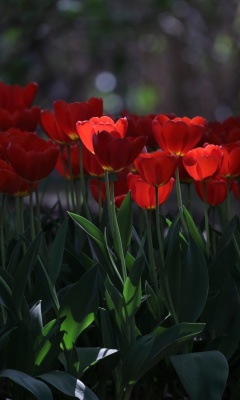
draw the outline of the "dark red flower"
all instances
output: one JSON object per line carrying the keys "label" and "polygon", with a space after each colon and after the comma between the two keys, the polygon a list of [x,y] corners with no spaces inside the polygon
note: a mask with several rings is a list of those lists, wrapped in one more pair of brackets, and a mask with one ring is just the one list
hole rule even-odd
{"label": "dark red flower", "polygon": [[118,172],[130,165],[136,158],[140,153],[145,145],[147,140],[146,136],[136,138],[132,137],[128,137],[122,138],[118,132],[112,132],[102,131],[97,134],[93,134],[93,146],[94,152],[99,163],[104,170]]}
{"label": "dark red flower", "polygon": [[82,146],[82,159],[84,171],[89,175],[92,176],[100,177],[104,175],[104,171],[100,164],[99,163],[95,155],[91,152],[83,145]]}
{"label": "dark red flower", "polygon": [[230,177],[240,177],[240,143],[235,142],[237,143],[232,143],[227,145],[223,145],[221,149],[222,149],[223,155],[223,162],[221,168],[218,174],[229,178]]}
{"label": "dark red flower", "polygon": [[46,141],[39,137],[38,137],[36,133],[29,132],[25,132],[24,137],[17,137],[10,142],[8,148],[8,157],[12,166],[16,173],[20,176],[25,180],[29,182],[36,182],[48,176],[55,166],[58,158],[59,152],[58,146],[54,144],[50,141]]}
{"label": "dark red flower", "polygon": [[40,117],[40,123],[42,128],[48,137],[54,141],[55,142],[62,145],[68,145],[73,144],[73,141],[60,126],[57,121],[54,114],[51,111],[47,110],[42,110]]}
{"label": "dark red flower", "polygon": [[192,119],[186,118],[188,117],[170,119],[165,115],[158,115],[153,121],[153,130],[154,136],[160,148],[164,151],[175,154],[179,156],[185,155],[189,150],[193,149],[200,140],[203,134],[205,126],[205,119],[198,116]]}
{"label": "dark red flower", "polygon": [[212,178],[218,174],[222,164],[223,160],[223,153],[220,146],[213,145],[208,145],[204,148],[200,147],[190,150],[183,158],[183,164],[185,168],[191,177],[196,181],[200,181]]}
{"label": "dark red flower", "polygon": [[240,141],[240,117],[229,117],[223,121],[223,126],[225,127],[224,138],[224,142],[226,143],[230,143]]}
{"label": "dark red flower", "polygon": [[[11,195],[18,197],[24,197],[29,195],[30,193],[30,184],[24,180],[17,174],[16,173],[10,164],[3,160],[0,160],[0,192],[4,194],[8,194]],[[34,190],[35,190],[37,186],[35,183]]]}
{"label": "dark red flower", "polygon": [[239,201],[240,186],[240,182],[237,180],[231,180],[230,185],[232,191],[236,200]]}
{"label": "dark red flower", "polygon": [[152,122],[156,115],[157,114],[150,114],[145,116],[141,116],[125,112],[123,115],[127,118],[128,122],[128,124],[126,136],[132,136],[136,137],[143,136],[147,136],[147,141],[146,145],[151,148],[157,148],[157,143],[154,137],[152,130]]}
{"label": "dark red flower", "polygon": [[35,96],[38,89],[38,84],[35,82],[29,82],[26,86],[22,87],[18,85],[10,85],[0,82],[0,108],[6,110],[11,114],[18,109],[22,109],[30,107],[33,101]]}
{"label": "dark red flower", "polygon": [[93,144],[93,135],[98,133],[102,131],[113,132],[111,131],[117,132],[121,138],[125,137],[126,132],[127,128],[127,118],[121,118],[115,122],[113,119],[108,116],[103,116],[99,118],[98,117],[94,117],[89,120],[83,121],[78,121],[76,125],[77,131],[80,138],[82,142],[88,150],[94,153]]}
{"label": "dark red flower", "polygon": [[152,153],[142,153],[135,159],[134,163],[140,176],[144,180],[149,184],[155,186],[161,186],[166,184],[170,179],[173,175],[178,163],[178,157],[173,154],[169,154],[161,151],[156,151]]}
{"label": "dark red flower", "polygon": [[20,129],[15,128],[11,128],[7,131],[1,132],[0,135],[0,159],[2,159],[8,162],[9,162],[8,151],[8,147],[9,143],[17,137],[25,137],[25,132],[20,130]]}
{"label": "dark red flower", "polygon": [[[152,209],[156,208],[156,204],[155,187],[142,180],[140,175],[130,173],[128,176],[128,185],[131,192],[132,199],[142,208],[147,209]],[[159,205],[163,204],[168,198],[172,190],[174,183],[174,178],[171,178],[167,184],[158,187],[158,193]]]}
{"label": "dark red flower", "polygon": [[200,141],[197,145],[199,147],[203,146],[205,143],[218,145],[222,145],[224,142],[225,128],[223,124],[223,123],[216,121],[211,121],[206,123],[205,129],[202,137]]}
{"label": "dark red flower", "polygon": [[65,177],[66,179],[70,179],[71,173],[70,174],[69,159],[69,151],[70,153],[70,160],[72,172],[72,176],[74,180],[80,176],[80,172],[79,151],[79,143],[75,144],[70,146],[65,146],[62,148],[60,153],[55,167],[60,175]]}
{"label": "dark red flower", "polygon": [[18,109],[16,110],[12,113],[5,109],[0,109],[0,130],[4,131],[7,130],[12,127],[17,128],[24,131],[33,131],[35,130],[40,119],[40,107],[36,106],[31,107],[33,108],[27,109],[28,108],[22,109]]}
{"label": "dark red flower", "polygon": [[212,206],[216,206],[222,203],[226,199],[227,195],[227,181],[225,178],[221,177],[215,177],[215,178],[207,180],[206,182],[195,181],[194,184],[197,192],[202,201],[204,201],[204,183],[206,186],[206,200],[208,204]]}
{"label": "dark red flower", "polygon": [[62,100],[58,100],[54,102],[54,111],[55,117],[58,123],[66,134],[69,136],[72,141],[79,141],[79,136],[77,132],[76,125],[77,121],[82,121],[87,120],[95,116],[100,117],[103,112],[103,100],[99,98],[92,98],[85,102],[81,102],[67,103]]}

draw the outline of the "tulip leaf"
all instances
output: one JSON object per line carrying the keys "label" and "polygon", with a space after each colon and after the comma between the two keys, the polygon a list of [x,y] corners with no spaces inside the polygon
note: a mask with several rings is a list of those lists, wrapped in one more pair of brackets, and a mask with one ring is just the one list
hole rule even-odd
{"label": "tulip leaf", "polygon": [[90,325],[94,321],[95,315],[98,309],[98,294],[100,283],[100,275],[97,266],[94,266],[86,272],[78,282],[71,286],[71,287],[66,293],[60,305],[58,316],[59,318],[66,317],[61,325],[61,331],[65,331],[64,342],[67,350],[71,350],[72,347],[80,333]]}
{"label": "tulip leaf", "polygon": [[0,277],[0,304],[7,308],[9,314],[13,320],[14,321],[21,318],[20,311],[17,310],[14,303],[13,304],[12,295],[12,291],[8,285],[2,277],[1,275]]}
{"label": "tulip leaf", "polygon": [[201,332],[205,325],[206,324],[195,324],[181,323],[168,328],[158,328],[155,333],[153,333],[143,336],[131,347],[126,355],[123,359],[122,369],[123,373],[122,384],[125,388],[133,386],[153,367],[164,358],[171,355],[178,348],[179,344],[186,343],[193,340],[196,335]]}
{"label": "tulip leaf", "polygon": [[5,369],[0,371],[0,378],[7,378],[19,385],[28,391],[33,395],[39,400],[53,400],[53,397],[51,392],[49,388],[45,383],[40,381],[25,373],[17,370],[11,369]]}
{"label": "tulip leaf", "polygon": [[129,245],[131,240],[132,232],[133,217],[132,214],[132,204],[130,192],[129,192],[123,201],[117,215],[117,220],[119,228],[121,238],[122,246],[124,254],[126,254]]}
{"label": "tulip leaf", "polygon": [[71,375],[63,371],[50,371],[52,372],[42,374],[37,377],[53,386],[58,390],[66,395],[71,396],[80,400],[98,400],[98,397],[87,387],[80,380],[75,378]]}
{"label": "tulip leaf", "polygon": [[39,252],[40,245],[41,241],[41,234],[39,234],[29,247],[20,262],[16,271],[14,279],[13,292],[13,301],[18,312],[21,310],[22,298],[24,294],[24,290],[28,280],[31,272],[33,268],[36,263]]}
{"label": "tulip leaf", "polygon": [[63,255],[65,246],[65,242],[68,225],[68,219],[66,219],[59,229],[54,239],[51,249],[49,257],[48,267],[48,273],[50,280],[54,286],[57,279],[62,263]]}
{"label": "tulip leaf", "polygon": [[137,311],[140,305],[142,296],[141,283],[141,277],[144,266],[144,257],[142,256],[137,258],[131,269],[129,274],[124,285],[123,294],[123,302],[124,300],[123,313],[126,320],[134,315]]}
{"label": "tulip leaf", "polygon": [[217,400],[221,399],[226,385],[229,370],[227,361],[223,354],[218,351],[210,351],[208,352],[202,352],[185,354],[172,356],[171,360],[180,379],[191,400],[200,400],[204,399],[213,400]]}
{"label": "tulip leaf", "polygon": [[100,364],[100,369],[102,370],[106,358],[110,359],[111,369],[113,369],[118,361],[120,356],[120,352],[116,349],[112,349],[95,347],[79,347],[76,349],[79,361],[79,365],[78,376],[80,376],[88,369],[92,366],[98,363]]}
{"label": "tulip leaf", "polygon": [[206,254],[206,248],[204,243],[203,238],[200,233],[198,229],[195,224],[191,215],[185,207],[183,205],[183,213],[187,223],[188,228],[192,238],[205,256]]}

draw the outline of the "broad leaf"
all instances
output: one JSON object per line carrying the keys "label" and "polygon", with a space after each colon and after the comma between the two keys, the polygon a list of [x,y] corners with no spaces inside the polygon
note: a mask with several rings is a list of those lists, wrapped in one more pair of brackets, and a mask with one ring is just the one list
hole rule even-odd
{"label": "broad leaf", "polygon": [[123,313],[126,319],[131,318],[137,311],[140,305],[141,301],[142,294],[141,285],[141,277],[144,266],[144,258],[143,256],[136,259],[135,263],[133,265],[124,285],[123,294],[124,305],[123,308]]}
{"label": "broad leaf", "polygon": [[53,244],[52,244],[50,253],[49,258],[48,266],[49,266],[48,270],[48,274],[51,281],[53,285],[55,284],[56,280],[58,277],[59,273],[62,263],[63,255],[65,246],[65,242],[68,224],[68,219],[66,219],[59,229],[55,237]]}
{"label": "broad leaf", "polygon": [[117,215],[117,220],[119,228],[121,238],[122,246],[124,254],[126,254],[126,252],[130,243],[131,238],[132,234],[132,226],[133,222],[132,209],[132,204],[130,192],[129,192],[122,203]]}
{"label": "broad leaf", "polygon": [[217,400],[221,399],[225,388],[228,376],[228,364],[226,359],[223,354],[217,351],[206,352],[192,353],[173,356],[172,355],[171,360],[185,389],[192,400],[201,400],[205,399],[210,400]]}

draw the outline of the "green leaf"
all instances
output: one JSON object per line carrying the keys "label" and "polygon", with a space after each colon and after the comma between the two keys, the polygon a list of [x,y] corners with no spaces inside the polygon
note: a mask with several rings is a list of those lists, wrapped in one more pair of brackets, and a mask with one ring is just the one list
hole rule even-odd
{"label": "green leaf", "polygon": [[126,320],[134,315],[137,311],[140,305],[141,301],[142,294],[141,285],[141,277],[144,266],[144,257],[142,256],[137,258],[131,269],[129,274],[124,285],[123,294],[124,305],[123,308],[123,313]]}
{"label": "green leaf", "polygon": [[48,386],[44,383],[38,380],[23,372],[11,369],[5,369],[1,371],[0,372],[0,377],[4,378],[8,378],[19,385],[24,388],[32,394],[39,400],[53,400],[52,394]]}
{"label": "green leaf", "polygon": [[223,354],[217,351],[193,353],[172,356],[171,359],[173,364],[185,389],[192,400],[200,400],[204,399],[213,400],[217,400],[221,399],[225,388],[228,376],[228,364],[226,359]]}
{"label": "green leaf", "polygon": [[119,359],[120,354],[118,350],[114,349],[101,348],[97,347],[96,348],[92,347],[87,347],[81,348],[79,347],[76,349],[77,351],[79,361],[79,365],[78,376],[80,376],[88,369],[92,366],[98,363],[100,363],[100,367],[98,368],[102,369],[106,358],[110,359],[111,367],[113,369],[118,361]]}
{"label": "green leaf", "polygon": [[51,372],[40,375],[38,377],[46,382],[50,384],[63,393],[69,396],[75,397],[80,400],[98,400],[97,396],[87,387],[79,380],[70,375],[63,371],[51,371]]}
{"label": "green leaf", "polygon": [[36,336],[42,335],[43,331],[42,315],[41,308],[41,300],[40,300],[31,308],[30,312],[31,318],[31,328],[32,336],[34,339],[34,340],[38,337]]}
{"label": "green leaf", "polygon": [[2,277],[0,275],[0,304],[6,307],[13,322],[21,318],[20,310],[19,312],[18,312],[12,299],[12,292],[10,288]]}
{"label": "green leaf", "polygon": [[57,280],[62,263],[63,255],[65,246],[65,242],[68,225],[68,219],[66,219],[59,229],[55,237],[53,244],[52,244],[50,253],[49,258],[48,266],[49,266],[48,270],[48,274],[52,284],[55,284],[56,280]]}
{"label": "green leaf", "polygon": [[61,326],[61,331],[65,331],[64,341],[66,349],[70,350],[81,332],[85,329],[94,321],[96,313],[98,309],[98,294],[100,283],[100,276],[97,265],[95,266],[85,273],[81,279],[68,290],[64,297],[60,306],[58,317],[66,317]]}
{"label": "green leaf", "polygon": [[123,380],[122,385],[126,388],[132,386],[148,372],[152,368],[159,362],[178,348],[179,344],[185,343],[193,339],[204,328],[205,324],[193,324],[181,323],[167,329],[159,327],[155,333],[146,335],[137,340],[136,344],[131,347],[123,360],[122,366],[123,376]]}
{"label": "green leaf", "polygon": [[208,271],[206,261],[200,249],[193,240],[190,238],[188,250],[180,268],[179,285],[179,299],[175,299],[173,294],[172,296],[174,305],[178,318],[179,322],[195,322],[199,317],[204,307],[207,300],[209,286]]}
{"label": "green leaf", "polygon": [[41,241],[41,234],[39,234],[29,247],[26,252],[19,264],[17,268],[16,273],[14,278],[13,293],[13,301],[15,306],[19,313],[20,313],[22,301],[22,298],[24,294],[24,290],[28,280],[31,272],[33,268],[36,263],[39,252],[40,245]]}
{"label": "green leaf", "polygon": [[129,192],[122,203],[117,215],[117,220],[119,228],[121,239],[123,251],[124,254],[126,254],[129,245],[131,240],[132,232],[133,219],[132,210],[132,204],[130,192]]}
{"label": "green leaf", "polygon": [[205,244],[203,238],[200,233],[194,222],[192,217],[186,208],[183,205],[183,213],[187,223],[188,228],[192,238],[196,244],[201,250],[204,255],[206,256],[206,249]]}

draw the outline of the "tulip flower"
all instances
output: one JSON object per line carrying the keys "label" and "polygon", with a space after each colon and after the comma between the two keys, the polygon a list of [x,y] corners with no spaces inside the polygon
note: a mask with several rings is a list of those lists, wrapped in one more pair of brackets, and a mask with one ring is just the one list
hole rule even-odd
{"label": "tulip flower", "polygon": [[36,106],[34,106],[30,109],[20,109],[16,110],[12,113],[11,114],[8,110],[2,109],[0,109],[0,130],[4,131],[10,128],[15,127],[13,128],[18,128],[24,131],[34,131],[36,128],[40,118],[40,107]]}
{"label": "tulip flower", "polygon": [[[79,143],[75,144],[67,147],[67,146],[64,147],[58,157],[58,159],[55,167],[59,174],[67,179],[70,179],[72,174],[72,178],[75,179],[79,177],[80,175],[79,154]],[[69,149],[70,151],[70,161],[71,165],[70,168],[69,169]],[[72,171],[70,173],[70,169],[71,168]]]}
{"label": "tulip flower", "polygon": [[123,116],[127,117],[128,123],[126,136],[132,136],[136,137],[143,136],[147,136],[147,141],[146,145],[149,147],[154,149],[157,148],[157,143],[154,137],[152,130],[152,122],[156,115],[157,114],[151,114],[144,116],[139,116],[134,114],[130,114],[124,111]]}
{"label": "tulip flower", "polygon": [[91,98],[86,102],[81,102],[67,103],[62,100],[58,100],[54,102],[54,112],[56,120],[63,130],[69,137],[73,142],[79,141],[79,136],[77,132],[76,125],[77,121],[81,121],[89,119],[94,116],[98,117],[102,115],[103,109],[103,103],[102,99],[95,98]]}
{"label": "tulip flower", "polygon": [[8,146],[8,157],[11,164],[16,173],[23,179],[31,183],[41,181],[39,180],[43,179],[48,176],[55,166],[58,158],[59,152],[58,146],[54,144],[50,141],[46,141],[39,137],[34,133],[29,132],[25,132],[25,135],[22,137],[17,137],[10,142]]}
{"label": "tulip flower", "polygon": [[190,150],[183,158],[183,164],[185,168],[189,174],[193,179],[197,181],[201,181],[206,180],[212,178],[218,174],[222,164],[223,160],[223,153],[220,147],[215,145],[208,145],[204,148],[200,147]]}
{"label": "tulip flower", "polygon": [[[30,193],[30,184],[24,180],[16,173],[11,164],[10,164],[3,160],[0,160],[0,191],[1,193],[11,195],[17,197],[24,197],[29,195]],[[35,183],[34,189],[36,188],[36,184]]]}
{"label": "tulip flower", "polygon": [[122,138],[118,132],[112,132],[102,131],[97,134],[93,134],[93,146],[94,152],[99,163],[104,170],[112,172],[117,172],[122,170],[131,164],[141,152],[146,143],[147,138],[145,136],[136,138],[132,137],[128,137]]}
{"label": "tulip flower", "polygon": [[15,111],[20,109],[21,110],[30,107],[33,101],[35,96],[38,89],[38,84],[34,82],[29,82],[26,86],[22,87],[18,85],[8,85],[0,81],[0,108],[7,110],[11,115]]}
{"label": "tulip flower", "polygon": [[173,175],[178,163],[178,158],[174,155],[165,153],[161,151],[156,151],[152,153],[141,153],[136,159],[134,163],[140,176],[144,180],[149,184],[155,186],[161,186],[166,184],[170,179]]}
{"label": "tulip flower", "polygon": [[[114,181],[114,201],[117,208],[119,208],[120,207],[128,192],[129,191],[127,183],[119,180],[115,180],[117,181]],[[106,197],[106,188],[105,183],[104,181],[100,181],[100,186],[99,188],[99,183],[98,179],[91,179],[90,184],[90,189],[93,197],[96,202],[100,201],[99,200],[98,195],[99,197],[99,189],[100,189],[101,203],[102,205],[105,201]]]}
{"label": "tulip flower", "polygon": [[223,121],[223,125],[225,129],[224,136],[224,142],[227,143],[231,143],[235,142],[240,141],[240,117],[229,117]]}
{"label": "tulip flower", "polygon": [[[129,190],[131,191],[131,195],[133,199],[137,205],[144,209],[156,209],[156,199],[155,190],[154,186],[150,185],[142,179],[140,175],[130,173],[128,176],[128,182]],[[164,185],[157,188],[158,192],[158,202],[161,206],[168,198],[172,190],[174,183],[174,178],[170,178],[169,182]]]}
{"label": "tulip flower", "polygon": [[160,148],[164,151],[175,154],[179,156],[184,156],[187,152],[195,147],[198,143],[202,137],[204,131],[205,125],[205,119],[199,116],[192,119],[186,117],[180,118],[175,118],[171,119],[165,115],[158,115],[153,121],[152,126],[154,137]]}
{"label": "tulip flower", "polygon": [[216,206],[224,202],[227,197],[227,181],[225,178],[221,177],[218,176],[205,182],[196,181],[194,182],[195,188],[198,194],[202,201],[204,201],[204,183],[206,186],[206,203],[212,206]]}
{"label": "tulip flower", "polygon": [[91,176],[99,177],[104,176],[104,171],[103,169],[97,160],[96,156],[91,152],[83,145],[82,148],[82,158],[83,166],[85,173],[86,173]]}
{"label": "tulip flower", "polygon": [[115,122],[113,119],[107,116],[103,116],[99,118],[95,116],[88,121],[78,121],[76,125],[77,131],[80,138],[82,142],[88,150],[94,153],[93,144],[93,135],[98,133],[102,131],[111,132],[117,132],[121,138],[125,137],[127,128],[127,118],[121,118]]}
{"label": "tulip flower", "polygon": [[61,145],[69,145],[73,144],[73,141],[59,125],[55,116],[51,111],[47,110],[42,110],[40,117],[40,124],[43,130],[49,138],[53,140],[55,142]]}
{"label": "tulip flower", "polygon": [[239,177],[240,177],[240,144],[238,143],[232,143],[227,145],[223,145],[221,149],[223,153],[223,161],[219,174],[228,178]]}

